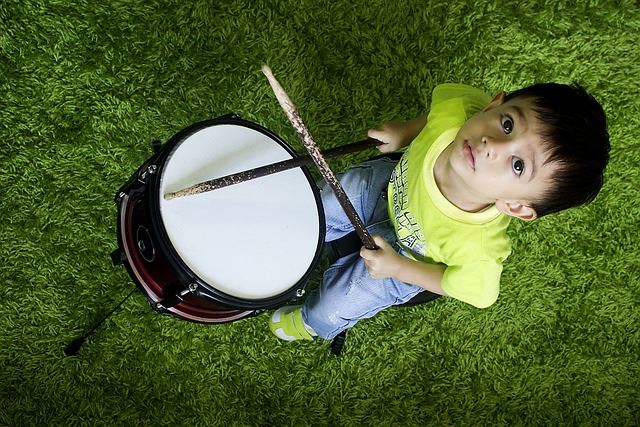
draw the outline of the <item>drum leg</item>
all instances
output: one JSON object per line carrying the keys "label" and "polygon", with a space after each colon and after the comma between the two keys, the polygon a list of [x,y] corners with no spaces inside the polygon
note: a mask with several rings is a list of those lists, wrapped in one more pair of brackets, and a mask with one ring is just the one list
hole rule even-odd
{"label": "drum leg", "polygon": [[336,356],[340,355],[343,349],[344,345],[344,341],[346,340],[346,335],[347,331],[346,329],[333,338],[331,345],[331,353]]}
{"label": "drum leg", "polygon": [[87,332],[83,335],[70,343],[65,347],[64,352],[66,356],[72,356],[76,355],[79,351],[85,340],[97,330],[116,310],[120,308],[121,305],[131,297],[131,295],[139,288],[134,287],[125,298],[118,303],[113,309],[98,322]]}

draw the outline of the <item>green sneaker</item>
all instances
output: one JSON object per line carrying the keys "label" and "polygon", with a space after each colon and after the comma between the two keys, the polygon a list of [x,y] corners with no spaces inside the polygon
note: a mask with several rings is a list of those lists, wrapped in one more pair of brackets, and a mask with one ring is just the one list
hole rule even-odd
{"label": "green sneaker", "polygon": [[270,320],[269,325],[270,329],[274,335],[281,339],[286,341],[305,340],[313,340],[315,334],[313,330],[303,323],[301,311],[301,306],[286,306],[280,308],[274,312]]}

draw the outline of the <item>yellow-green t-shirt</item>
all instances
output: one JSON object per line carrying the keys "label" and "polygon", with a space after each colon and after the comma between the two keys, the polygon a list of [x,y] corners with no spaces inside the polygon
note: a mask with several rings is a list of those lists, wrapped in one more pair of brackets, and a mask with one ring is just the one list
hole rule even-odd
{"label": "yellow-green t-shirt", "polygon": [[426,126],[414,140],[397,165],[391,177],[389,188],[389,211],[399,242],[413,258],[425,262],[446,264],[441,286],[448,295],[480,308],[488,307],[497,300],[503,261],[510,255],[511,247],[506,231],[510,217],[502,214],[494,205],[478,213],[466,212],[449,202],[440,191],[434,178],[434,165],[439,155],[454,139],[458,131],[465,121],[488,104],[491,98],[480,90],[461,84],[443,84],[435,88]]}

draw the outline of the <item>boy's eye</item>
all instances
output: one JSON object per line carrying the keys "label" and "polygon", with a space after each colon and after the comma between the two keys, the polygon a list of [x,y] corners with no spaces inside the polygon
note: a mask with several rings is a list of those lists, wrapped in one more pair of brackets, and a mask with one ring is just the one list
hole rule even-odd
{"label": "boy's eye", "polygon": [[514,172],[517,176],[521,176],[524,171],[524,162],[520,159],[516,157],[512,157],[512,168]]}
{"label": "boy's eye", "polygon": [[501,124],[503,129],[506,134],[510,134],[513,130],[514,126],[513,120],[508,116],[502,116],[501,120]]}

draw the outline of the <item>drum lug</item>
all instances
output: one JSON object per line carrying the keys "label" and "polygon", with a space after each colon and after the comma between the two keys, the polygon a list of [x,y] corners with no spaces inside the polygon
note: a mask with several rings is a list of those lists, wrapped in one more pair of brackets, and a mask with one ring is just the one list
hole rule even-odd
{"label": "drum lug", "polygon": [[114,199],[114,200],[116,204],[120,204],[122,201],[127,195],[128,194],[123,191],[119,191],[116,195]]}
{"label": "drum lug", "polygon": [[146,184],[147,180],[150,175],[154,175],[157,171],[157,167],[155,164],[151,164],[148,166],[143,170],[141,172],[139,175],[138,179],[141,183]]}
{"label": "drum lug", "polygon": [[158,154],[160,151],[162,147],[162,144],[160,140],[155,140],[151,143],[154,154]]}
{"label": "drum lug", "polygon": [[300,298],[304,296],[305,294],[305,290],[303,289],[297,289],[296,292],[296,298]]}
{"label": "drum lug", "polygon": [[175,306],[183,301],[185,296],[191,293],[195,294],[197,290],[198,286],[196,283],[190,283],[187,288],[185,288],[162,300],[155,303],[155,309],[159,311],[165,311],[165,310]]}
{"label": "drum lug", "polygon": [[[147,180],[149,176],[156,173],[158,168],[155,164],[145,164],[136,171],[136,172],[116,193],[114,200],[116,204],[120,204],[126,196],[134,197],[139,193],[146,191]],[[151,160],[150,158],[147,163]]]}
{"label": "drum lug", "polygon": [[119,248],[115,250],[110,254],[113,265],[116,266],[123,264],[127,259],[125,253]]}
{"label": "drum lug", "polygon": [[218,117],[218,119],[224,119],[222,120],[231,119],[241,119],[241,117],[239,114],[235,113],[229,113],[222,116]]}

